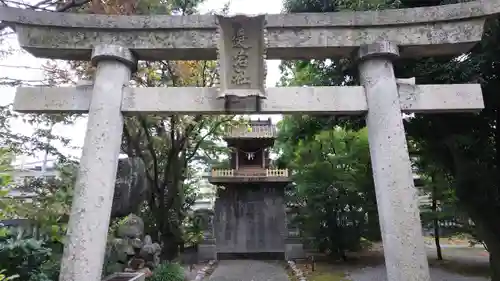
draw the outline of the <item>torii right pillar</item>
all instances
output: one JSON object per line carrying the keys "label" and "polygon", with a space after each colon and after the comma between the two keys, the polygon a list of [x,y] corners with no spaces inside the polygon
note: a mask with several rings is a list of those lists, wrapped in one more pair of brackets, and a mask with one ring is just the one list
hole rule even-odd
{"label": "torii right pillar", "polygon": [[384,250],[387,280],[392,281],[430,281],[429,270],[421,226],[417,193],[414,185],[403,122],[399,96],[392,61],[399,56],[398,46],[390,42],[384,41],[373,44],[361,46],[358,53],[360,79],[365,91],[368,107],[366,121],[368,129],[370,151],[380,224]]}

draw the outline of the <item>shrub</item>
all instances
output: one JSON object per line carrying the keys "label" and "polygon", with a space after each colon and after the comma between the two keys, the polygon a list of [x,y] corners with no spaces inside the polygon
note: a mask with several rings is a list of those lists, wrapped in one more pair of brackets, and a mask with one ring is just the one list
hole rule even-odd
{"label": "shrub", "polygon": [[0,270],[0,281],[9,281],[13,280],[20,277],[19,276],[19,275],[6,276],[5,274],[4,274],[6,270]]}
{"label": "shrub", "polygon": [[20,280],[42,281],[53,280],[58,277],[59,265],[53,258],[53,251],[48,247],[44,241],[38,240],[31,238],[9,236],[5,236],[0,239],[0,263],[5,271],[1,272],[7,276],[18,275]]}
{"label": "shrub", "polygon": [[153,272],[153,274],[149,279],[149,281],[183,281],[184,279],[184,271],[182,267],[177,263],[163,263],[157,267]]}

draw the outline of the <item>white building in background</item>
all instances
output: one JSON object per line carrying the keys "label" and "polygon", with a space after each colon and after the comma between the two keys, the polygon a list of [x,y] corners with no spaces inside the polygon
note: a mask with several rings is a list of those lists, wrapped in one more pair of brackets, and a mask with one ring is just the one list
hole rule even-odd
{"label": "white building in background", "polygon": [[197,193],[198,195],[196,200],[192,207],[193,211],[201,209],[213,209],[216,197],[216,191],[217,187],[209,183],[206,176],[202,176],[197,183]]}
{"label": "white building in background", "polygon": [[[24,156],[21,156],[16,159],[12,165],[13,167],[12,171],[8,172],[11,177],[11,185],[14,186],[21,187],[25,184],[34,179],[44,177],[42,178],[48,179],[55,178],[59,176],[58,171],[55,164],[57,159],[46,159],[39,161],[32,161],[28,162]],[[16,188],[9,191],[9,196],[20,198],[29,198],[35,195],[34,193],[29,191],[22,188]]]}

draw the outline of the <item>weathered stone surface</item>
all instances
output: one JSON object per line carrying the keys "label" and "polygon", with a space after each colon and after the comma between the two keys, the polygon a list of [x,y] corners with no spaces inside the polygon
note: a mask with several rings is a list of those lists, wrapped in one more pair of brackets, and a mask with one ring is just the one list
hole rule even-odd
{"label": "weathered stone surface", "polygon": [[[378,26],[426,23],[428,22],[461,20],[469,18],[475,18],[497,14],[500,10],[500,2],[488,0],[481,0],[464,3],[407,9],[389,9],[385,10],[326,13],[274,14],[266,15],[265,19],[269,28],[292,27],[315,28],[329,26],[339,27]],[[4,22],[53,27],[85,28],[90,29],[128,29],[132,30],[139,29],[145,30],[154,29],[215,29],[217,26],[216,15],[198,15],[176,16],[161,15],[147,16],[135,15],[131,16],[115,15],[111,16],[105,15],[67,13],[37,12],[30,10],[2,7],[0,11],[0,17]]]}
{"label": "weathered stone surface", "polygon": [[234,253],[238,254],[255,253],[283,253],[284,258],[286,229],[284,199],[284,189],[279,187],[271,187],[261,183],[251,184],[240,183],[238,187],[229,187],[225,189],[219,189],[218,197],[215,203],[215,238],[217,253],[228,254]]}
{"label": "weathered stone surface", "polygon": [[196,222],[203,231],[204,237],[205,239],[209,239],[213,238],[213,223],[214,211],[210,209],[199,209],[194,212],[194,215]]}
{"label": "weathered stone surface", "polygon": [[161,252],[161,248],[160,244],[156,243],[154,243],[149,235],[146,235],[144,239],[142,248],[140,250],[139,256],[143,257],[146,261],[146,266],[151,267],[149,268],[154,268],[160,263],[160,259],[159,254]]}
{"label": "weathered stone surface", "polygon": [[113,218],[126,216],[132,213],[136,213],[144,199],[148,188],[147,181],[145,174],[145,167],[143,161],[139,158],[126,158],[119,160],[118,164],[114,195],[111,216]]}
{"label": "weathered stone surface", "polygon": [[101,44],[94,47],[92,52],[91,61],[93,66],[97,66],[99,62],[109,60],[114,60],[119,61],[126,65],[134,72],[137,68],[137,60],[133,54],[131,53],[129,49],[121,45]]}
{"label": "weathered stone surface", "polygon": [[[360,114],[367,111],[366,97],[362,87],[358,86],[350,87],[293,87],[267,88],[266,99],[261,100],[261,112],[266,114],[307,112],[311,114],[320,113],[351,114]],[[223,100],[218,99],[218,93],[216,88],[199,88],[195,87],[169,88],[130,88],[125,91],[122,101],[122,112],[127,115],[150,113],[155,114],[223,114],[227,112]],[[411,85],[407,83],[398,83],[401,108],[402,112],[446,112],[450,110],[465,111],[480,111],[484,106],[480,84],[430,85]],[[14,110],[21,112],[38,112],[42,113],[69,112],[83,113],[88,112],[91,92],[88,88],[64,88],[30,87],[28,88],[18,88],[14,103]]]}
{"label": "weathered stone surface", "polygon": [[389,42],[367,47],[368,52],[361,52],[362,60],[359,65],[360,81],[365,88],[368,106],[366,122],[368,130],[370,153],[383,244],[388,280],[393,281],[399,280],[416,281],[430,281],[428,264],[422,234],[417,193],[414,184],[403,123],[401,116],[401,107],[398,103],[399,97],[398,87],[391,60],[397,53],[397,47]]}
{"label": "weathered stone surface", "polygon": [[221,97],[232,96],[241,97],[260,96],[264,96],[265,92],[264,88],[266,75],[265,52],[266,52],[265,39],[265,16],[259,16],[255,17],[239,16],[229,17],[221,16],[217,16],[218,26],[218,59],[220,78],[219,89]]}
{"label": "weathered stone surface", "polygon": [[142,238],[144,234],[144,224],[143,220],[139,217],[133,214],[130,214],[125,220],[118,228],[117,233],[118,237],[128,238],[132,239],[137,238]]}
{"label": "weathered stone surface", "polygon": [[154,243],[149,235],[144,236],[144,223],[142,219],[134,214],[129,214],[118,228],[116,232],[117,237],[109,240],[106,251],[106,272],[109,273],[126,270],[130,272],[146,272],[155,268],[160,262],[159,255],[161,251],[161,247],[158,243]]}
{"label": "weathered stone surface", "polygon": [[198,247],[198,260],[200,261],[213,260],[217,259],[216,248],[215,243],[213,244],[199,244]]}
{"label": "weathered stone surface", "polygon": [[114,256],[115,259],[120,262],[124,264],[128,261],[129,256],[133,256],[135,254],[134,249],[130,244],[129,244],[127,239],[117,238],[111,240],[108,246],[108,251],[112,251],[109,253],[111,256],[111,252],[113,252]]}
{"label": "weathered stone surface", "polygon": [[286,260],[297,259],[302,259],[306,257],[306,253],[305,253],[303,244],[299,241],[288,241],[285,245],[285,258]]}
{"label": "weathered stone surface", "polygon": [[197,249],[197,260],[202,261],[213,260],[217,260],[214,233],[214,211],[209,209],[200,209],[195,211],[195,218],[203,232],[203,237],[202,241],[198,244]]}
{"label": "weathered stone surface", "polygon": [[392,58],[395,59],[399,57],[400,53],[398,45],[388,41],[382,40],[374,43],[360,46],[359,50],[357,55],[359,60],[366,60],[372,58],[383,57],[384,59],[388,59]]}
{"label": "weathered stone surface", "polygon": [[61,268],[60,280],[83,281],[95,281],[100,280],[105,256],[106,243],[113,200],[117,168],[119,158],[123,125],[123,119],[120,108],[124,85],[128,84],[131,74],[131,69],[119,61],[100,61],[97,67],[95,83],[92,91],[87,128],[74,194]]}
{"label": "weathered stone surface", "polygon": [[[286,15],[266,15],[268,43],[267,59],[297,59],[347,56],[360,46],[382,40],[392,41],[401,46],[401,56],[424,56],[462,53],[468,50],[473,44],[481,39],[485,17],[500,12],[500,5],[495,1],[475,1],[467,3],[401,10],[387,10],[381,11]],[[36,56],[72,60],[89,60],[93,46],[101,44],[115,44],[129,47],[142,60],[164,60],[177,59],[192,60],[203,59],[210,60],[216,58],[217,39],[216,32],[217,24],[214,15],[172,16],[103,16],[62,13],[36,12],[28,10],[0,7],[0,19],[11,25],[15,26],[21,46]]]}

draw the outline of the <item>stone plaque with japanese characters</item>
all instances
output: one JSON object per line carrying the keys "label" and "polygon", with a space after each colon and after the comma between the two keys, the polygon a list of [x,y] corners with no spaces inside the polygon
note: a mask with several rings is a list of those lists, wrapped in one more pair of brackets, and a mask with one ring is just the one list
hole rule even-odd
{"label": "stone plaque with japanese characters", "polygon": [[263,97],[265,93],[264,87],[266,74],[265,55],[266,48],[265,43],[265,16],[259,16],[252,17],[244,16],[236,16],[230,17],[218,16],[218,59],[220,78],[220,97],[230,96],[245,97],[256,96]]}

